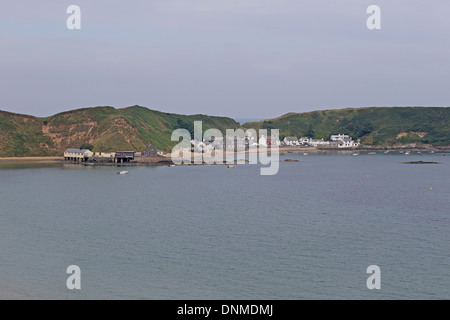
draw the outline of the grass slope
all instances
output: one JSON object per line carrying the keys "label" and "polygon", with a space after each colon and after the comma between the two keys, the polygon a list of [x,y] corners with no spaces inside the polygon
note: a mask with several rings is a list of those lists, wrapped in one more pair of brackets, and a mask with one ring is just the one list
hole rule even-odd
{"label": "grass slope", "polygon": [[133,106],[128,108],[118,109],[111,107],[100,107],[79,109],[61,113],[45,118],[40,118],[0,111],[0,156],[40,156],[61,155],[64,150],[70,147],[77,148],[83,143],[91,143],[94,147],[94,151],[107,151],[128,150],[143,151],[146,145],[150,143],[161,149],[168,151],[178,142],[171,141],[171,135],[174,130],[180,128],[185,128],[193,133],[193,121],[203,121],[203,131],[210,128],[216,128],[222,130],[229,128],[239,128],[239,124],[230,118],[201,115],[182,115],[159,112],[139,106]]}
{"label": "grass slope", "polygon": [[392,145],[397,144],[420,143],[437,145],[450,145],[450,107],[370,107],[368,108],[351,108],[335,110],[327,110],[302,113],[289,113],[278,118],[243,124],[244,128],[252,128],[279,129],[281,139],[285,136],[295,136],[299,137],[306,136],[327,139],[333,134],[343,133],[361,139],[362,144],[377,145]]}

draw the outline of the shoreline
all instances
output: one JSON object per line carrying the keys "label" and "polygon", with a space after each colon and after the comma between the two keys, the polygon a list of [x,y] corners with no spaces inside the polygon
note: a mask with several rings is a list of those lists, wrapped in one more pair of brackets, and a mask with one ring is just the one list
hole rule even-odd
{"label": "shoreline", "polygon": [[[325,152],[355,152],[386,151],[413,151],[437,152],[450,153],[450,146],[437,147],[421,146],[365,146],[353,148],[340,148],[318,147],[304,147],[282,146],[284,147],[277,147],[280,154],[292,153]],[[64,157],[52,156],[30,156],[28,157],[0,157],[0,164],[41,163],[45,164],[58,163],[65,163]],[[166,156],[162,156],[156,161],[153,159],[140,158],[135,162],[126,165],[134,164],[135,165],[166,165],[171,163],[170,152]],[[245,150],[245,154],[252,152],[259,152],[258,148]],[[270,148],[267,149],[270,155]],[[94,164],[98,166],[103,164]]]}
{"label": "shoreline", "polygon": [[64,162],[64,157],[57,157],[53,156],[45,157],[40,156],[36,157],[0,157],[0,164],[7,163],[5,164],[14,163],[53,163]]}

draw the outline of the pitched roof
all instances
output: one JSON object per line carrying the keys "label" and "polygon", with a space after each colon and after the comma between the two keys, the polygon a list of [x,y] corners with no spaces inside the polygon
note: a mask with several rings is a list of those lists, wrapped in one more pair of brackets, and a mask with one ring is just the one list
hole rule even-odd
{"label": "pitched roof", "polygon": [[90,150],[88,149],[82,149],[68,148],[70,149],[66,149],[65,152],[66,154],[66,152],[69,153],[85,153],[85,152]]}

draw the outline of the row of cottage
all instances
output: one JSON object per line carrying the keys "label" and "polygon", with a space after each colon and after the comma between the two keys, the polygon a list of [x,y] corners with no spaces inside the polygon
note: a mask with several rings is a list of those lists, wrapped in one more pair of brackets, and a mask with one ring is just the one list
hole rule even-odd
{"label": "row of cottage", "polygon": [[85,162],[91,161],[94,162],[113,162],[118,163],[129,162],[133,160],[137,156],[162,156],[163,152],[154,146],[150,144],[146,148],[144,152],[127,151],[105,152],[94,152],[88,149],[72,148],[66,149],[64,152],[64,158],[66,161]]}
{"label": "row of cottage", "polygon": [[330,139],[329,141],[322,139],[315,139],[304,137],[297,139],[297,137],[285,137],[283,141],[284,145],[291,146],[301,146],[324,147],[328,147],[345,148],[358,147],[360,144],[360,140],[353,140],[349,135],[340,134],[336,135],[331,135]]}
{"label": "row of cottage", "polygon": [[272,136],[266,136],[262,135],[257,143],[255,137],[248,137],[244,138],[238,137],[211,137],[211,139],[204,141],[191,140],[192,147],[193,151],[203,151],[211,149],[218,149],[249,148],[275,146],[302,146],[346,148],[357,147],[361,144],[359,140],[355,141],[350,136],[342,134],[332,135],[329,142],[323,139],[314,139],[306,137],[299,138],[295,137],[286,137],[280,141],[278,137]]}
{"label": "row of cottage", "polygon": [[[306,137],[299,138],[295,137],[286,137],[280,141],[276,136],[260,136],[258,143],[255,137],[248,137],[244,138],[236,137],[212,137],[206,141],[200,141],[192,140],[191,142],[193,151],[213,149],[218,149],[249,148],[275,146],[301,146],[324,147],[334,147],[341,148],[358,147],[360,144],[359,140],[355,141],[347,135],[340,134],[331,136],[330,141],[326,141],[322,139],[314,139]],[[127,162],[134,160],[135,156],[162,156],[163,152],[150,144],[146,148],[144,152],[127,151],[107,152],[94,152],[88,149],[79,149],[70,148],[64,151],[64,156],[65,160],[81,162],[93,161],[94,162]]]}

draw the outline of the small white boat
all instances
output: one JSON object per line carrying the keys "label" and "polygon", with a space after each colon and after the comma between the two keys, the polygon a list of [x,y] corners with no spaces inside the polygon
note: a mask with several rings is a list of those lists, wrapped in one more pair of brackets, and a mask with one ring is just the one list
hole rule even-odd
{"label": "small white boat", "polygon": [[309,154],[307,153],[303,153],[303,156],[307,156]]}
{"label": "small white boat", "polygon": [[175,164],[171,164],[173,165],[169,165],[169,167],[175,167]]}
{"label": "small white boat", "polygon": [[367,154],[371,155],[375,155],[377,153],[375,152],[370,152]]}
{"label": "small white boat", "polygon": [[406,152],[405,155],[409,155],[410,153],[411,152]]}
{"label": "small white boat", "polygon": [[353,153],[352,156],[358,156],[360,154],[358,153]]}
{"label": "small white boat", "polygon": [[123,175],[128,173],[128,171],[122,171],[118,172],[119,175]]}
{"label": "small white boat", "polygon": [[227,168],[234,168],[236,166],[234,165],[228,165]]}

